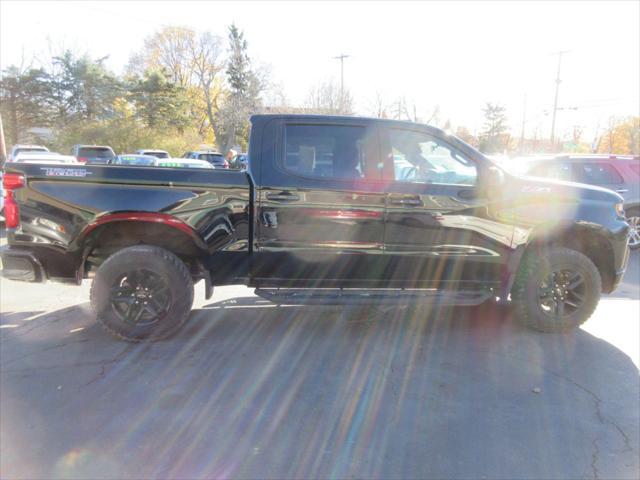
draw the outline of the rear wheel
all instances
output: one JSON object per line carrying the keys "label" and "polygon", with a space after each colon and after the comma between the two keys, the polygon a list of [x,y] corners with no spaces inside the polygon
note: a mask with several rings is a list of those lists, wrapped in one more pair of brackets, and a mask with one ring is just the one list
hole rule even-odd
{"label": "rear wheel", "polygon": [[634,250],[640,248],[640,209],[634,209],[630,209],[627,213],[627,221],[630,227],[629,239],[628,244],[630,249]]}
{"label": "rear wheel", "polygon": [[538,255],[534,252],[528,252],[523,259],[512,292],[516,320],[533,329],[546,332],[561,332],[577,328],[591,316],[596,307],[600,297],[602,287],[600,274],[591,260],[580,252],[566,248],[551,248]]}
{"label": "rear wheel", "polygon": [[120,338],[130,341],[155,340],[165,338],[177,332],[186,320],[193,302],[193,282],[189,271],[184,263],[172,253],[159,247],[143,245],[123,249],[111,256],[99,267],[91,289],[91,302],[99,321],[107,331]]}

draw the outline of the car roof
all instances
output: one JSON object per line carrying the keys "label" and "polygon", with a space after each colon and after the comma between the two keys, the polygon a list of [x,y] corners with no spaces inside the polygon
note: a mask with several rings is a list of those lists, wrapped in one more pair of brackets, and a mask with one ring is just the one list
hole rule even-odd
{"label": "car roof", "polygon": [[75,146],[79,149],[82,148],[93,148],[112,149],[110,146],[102,145],[92,145],[86,144],[88,145],[82,144],[78,145]]}
{"label": "car roof", "polygon": [[425,129],[434,133],[447,136],[451,136],[449,133],[439,128],[426,124],[414,122],[406,120],[400,120],[386,119],[374,117],[339,115],[298,114],[256,114],[251,116],[251,121],[261,119],[265,120],[272,119],[280,119],[296,121],[318,121],[342,123],[370,123],[394,126],[400,126]]}
{"label": "car roof", "polygon": [[43,146],[44,145],[28,144],[16,144],[12,147],[13,149],[20,148],[39,148],[48,150],[47,147]]}
{"label": "car roof", "polygon": [[604,154],[559,154],[555,155],[548,155],[536,156],[524,159],[528,162],[545,162],[562,160],[577,161],[610,161],[638,161],[640,157],[632,155]]}
{"label": "car roof", "polygon": [[203,154],[208,154],[221,155],[223,154],[219,152],[214,150],[195,150],[190,152],[190,153]]}

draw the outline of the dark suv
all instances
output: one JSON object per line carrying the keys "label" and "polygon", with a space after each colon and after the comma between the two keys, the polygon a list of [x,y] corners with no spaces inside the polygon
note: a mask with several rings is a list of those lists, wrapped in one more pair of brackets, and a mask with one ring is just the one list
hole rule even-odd
{"label": "dark suv", "polygon": [[75,156],[79,163],[94,164],[109,164],[116,156],[112,148],[108,146],[88,145],[75,145],[72,150],[72,155]]}
{"label": "dark suv", "polygon": [[563,155],[541,159],[530,160],[525,170],[526,174],[530,176],[544,177],[570,181],[600,186],[614,191],[623,196],[626,217],[631,228],[629,239],[629,248],[636,249],[640,247],[640,157],[636,156],[614,155]]}

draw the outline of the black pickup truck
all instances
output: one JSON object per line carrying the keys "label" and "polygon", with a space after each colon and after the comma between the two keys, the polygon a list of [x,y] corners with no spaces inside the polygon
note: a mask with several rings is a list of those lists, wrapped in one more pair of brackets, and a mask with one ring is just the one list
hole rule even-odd
{"label": "black pickup truck", "polygon": [[443,305],[476,305],[493,298],[512,303],[517,319],[541,331],[563,331],[581,325],[594,311],[601,293],[614,291],[626,269],[628,228],[619,194],[598,187],[510,176],[470,146],[438,129],[419,124],[367,118],[287,115],[252,116],[248,171],[112,166],[67,166],[6,164],[4,179],[8,244],[1,252],[4,276],[13,280],[79,282],[92,277],[91,301],[100,322],[112,333],[127,340],[159,339],[173,334],[185,321],[192,306],[194,282],[205,281],[208,298],[216,285],[243,284],[256,288],[257,294],[279,303],[410,303],[428,301]]}

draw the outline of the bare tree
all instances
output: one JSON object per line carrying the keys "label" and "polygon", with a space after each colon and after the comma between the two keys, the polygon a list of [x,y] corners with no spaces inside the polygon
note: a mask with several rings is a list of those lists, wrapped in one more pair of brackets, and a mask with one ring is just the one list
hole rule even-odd
{"label": "bare tree", "polygon": [[140,53],[131,57],[127,70],[131,73],[141,76],[146,70],[164,69],[172,82],[182,87],[193,85],[194,65],[192,54],[193,45],[197,42],[195,31],[187,27],[171,26],[165,26],[145,40],[144,48]]}
{"label": "bare tree", "polygon": [[311,88],[308,93],[307,98],[304,105],[309,111],[320,114],[331,114],[352,115],[354,111],[353,98],[349,90],[345,88],[342,92],[339,86],[333,80],[329,80],[321,83]]}
{"label": "bare tree", "polygon": [[373,116],[377,118],[389,118],[389,106],[380,92],[376,92],[376,95],[372,103],[371,111]]}
{"label": "bare tree", "polygon": [[218,110],[218,101],[221,91],[220,85],[222,81],[220,73],[224,70],[224,63],[221,58],[223,49],[222,45],[223,41],[220,37],[214,35],[209,32],[205,32],[197,36],[192,36],[189,45],[189,53],[192,65],[193,75],[198,84],[203,96],[206,112],[206,118],[217,139],[219,135],[215,116]]}

